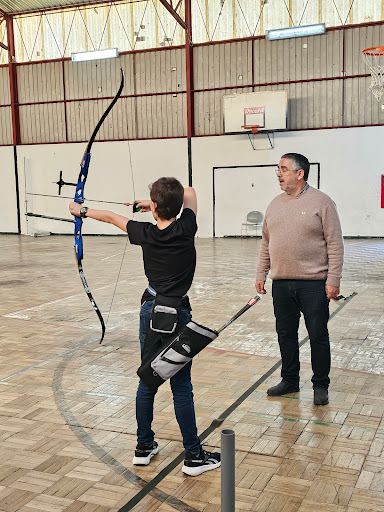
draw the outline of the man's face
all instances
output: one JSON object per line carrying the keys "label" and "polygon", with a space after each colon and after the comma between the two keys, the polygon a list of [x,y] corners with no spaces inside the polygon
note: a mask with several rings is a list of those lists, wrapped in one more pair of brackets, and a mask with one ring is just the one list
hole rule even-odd
{"label": "man's face", "polygon": [[288,158],[282,158],[278,164],[278,168],[279,172],[277,174],[281,190],[287,192],[288,194],[295,193],[298,188],[302,185],[304,172],[302,169],[298,170],[294,168],[292,159]]}

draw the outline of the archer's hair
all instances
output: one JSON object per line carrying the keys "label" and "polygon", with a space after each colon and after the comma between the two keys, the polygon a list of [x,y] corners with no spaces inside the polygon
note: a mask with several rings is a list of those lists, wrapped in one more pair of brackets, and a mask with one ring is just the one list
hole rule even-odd
{"label": "archer's hair", "polygon": [[304,155],[296,153],[287,153],[281,156],[281,158],[288,158],[292,160],[293,164],[293,166],[297,169],[303,169],[304,171],[304,180],[307,181],[308,179],[309,172],[310,168],[310,164],[308,160]]}
{"label": "archer's hair", "polygon": [[184,189],[181,183],[176,178],[170,177],[162,177],[150,185],[150,197],[153,202],[157,203],[157,207],[156,210],[159,217],[167,220],[177,216],[183,204],[184,194]]}

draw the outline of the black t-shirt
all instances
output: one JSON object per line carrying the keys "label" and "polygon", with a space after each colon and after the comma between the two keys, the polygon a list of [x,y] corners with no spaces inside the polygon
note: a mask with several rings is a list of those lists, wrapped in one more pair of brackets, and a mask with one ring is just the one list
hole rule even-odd
{"label": "black t-shirt", "polygon": [[[145,275],[148,279],[149,284],[154,290],[162,295],[180,297],[186,294],[192,283],[196,265],[196,252],[194,242],[194,237],[197,231],[196,216],[192,209],[186,208],[178,219],[162,230],[152,223],[146,222],[139,222],[131,220],[127,223],[127,232],[131,244],[142,246]],[[144,301],[149,299],[143,296]]]}

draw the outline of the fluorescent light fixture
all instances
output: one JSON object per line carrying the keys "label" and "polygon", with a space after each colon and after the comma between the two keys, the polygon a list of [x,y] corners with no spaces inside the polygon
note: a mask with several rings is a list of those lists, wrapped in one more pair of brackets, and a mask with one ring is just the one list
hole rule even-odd
{"label": "fluorescent light fixture", "polygon": [[303,26],[291,27],[266,31],[266,39],[271,40],[290,38],[324,34],[325,32],[325,24],[323,23],[321,24],[307,25]]}
{"label": "fluorescent light fixture", "polygon": [[98,50],[94,51],[74,53],[72,53],[72,61],[74,62],[94,60],[113,58],[119,57],[119,53],[117,48],[112,48],[110,49]]}

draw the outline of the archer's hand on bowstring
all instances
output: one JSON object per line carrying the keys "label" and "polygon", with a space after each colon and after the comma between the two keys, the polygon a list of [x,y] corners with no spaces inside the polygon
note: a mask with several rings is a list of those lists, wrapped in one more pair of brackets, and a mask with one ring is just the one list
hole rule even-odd
{"label": "archer's hand on bowstring", "polygon": [[147,212],[151,211],[151,206],[150,208],[151,203],[151,200],[137,200],[133,202],[135,203],[129,203],[131,202],[124,203],[124,205],[129,206],[134,204],[136,209],[140,211],[138,212]]}

